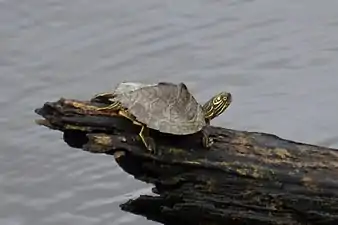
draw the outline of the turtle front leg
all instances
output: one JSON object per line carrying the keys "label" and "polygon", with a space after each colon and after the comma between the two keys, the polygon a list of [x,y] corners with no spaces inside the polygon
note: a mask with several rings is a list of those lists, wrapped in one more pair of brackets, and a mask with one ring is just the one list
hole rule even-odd
{"label": "turtle front leg", "polygon": [[204,128],[204,130],[202,130],[202,143],[203,147],[208,149],[212,146],[214,142],[212,138],[209,135],[208,130],[207,132]]}

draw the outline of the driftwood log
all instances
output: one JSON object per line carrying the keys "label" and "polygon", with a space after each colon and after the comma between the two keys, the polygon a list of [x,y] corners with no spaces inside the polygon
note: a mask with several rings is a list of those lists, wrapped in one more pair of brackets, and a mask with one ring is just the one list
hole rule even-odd
{"label": "driftwood log", "polygon": [[334,149],[299,143],[283,139],[271,134],[240,131],[216,127],[207,128],[216,143],[208,150],[202,148],[199,134],[179,137],[161,134],[152,130],[151,134],[155,139],[157,146],[156,154],[152,154],[145,149],[137,134],[140,128],[110,111],[97,111],[98,103],[66,99],[61,99],[56,102],[48,102],[34,111],[44,118],[36,121],[39,124],[63,132],[64,141],[70,146],[94,153],[102,153],[114,156],[118,164],[128,173],[140,180],[154,185],[153,191],[156,195],[144,195],[120,205],[123,210],[144,216],[151,220],[170,225],[226,225],[318,225],[338,225],[338,152]]}

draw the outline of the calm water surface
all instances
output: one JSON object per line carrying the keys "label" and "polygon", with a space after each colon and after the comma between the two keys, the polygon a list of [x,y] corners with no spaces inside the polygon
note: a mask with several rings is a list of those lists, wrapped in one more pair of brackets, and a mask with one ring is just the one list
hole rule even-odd
{"label": "calm water surface", "polygon": [[87,99],[95,93],[108,90],[122,80],[150,82],[162,81],[185,82],[202,103],[215,93],[224,90],[232,92],[235,100],[226,113],[213,121],[214,125],[244,130],[270,132],[289,139],[332,147],[338,147],[338,12],[338,0],[286,0],[282,1],[264,0],[214,0],[160,1],[152,0],[134,1],[116,0],[112,1],[102,0],[47,1],[39,0],[24,1],[14,0],[1,0],[0,5],[0,120],[1,125],[0,174],[0,225],[7,225],[107,225],[128,224],[137,225],[156,224],[143,218],[120,211],[118,205],[128,199],[150,191],[147,185],[135,180],[119,168],[110,156],[96,155],[69,148],[62,140],[61,133],[36,126],[32,121],[38,117],[32,111],[47,101],[56,100],[60,97]]}

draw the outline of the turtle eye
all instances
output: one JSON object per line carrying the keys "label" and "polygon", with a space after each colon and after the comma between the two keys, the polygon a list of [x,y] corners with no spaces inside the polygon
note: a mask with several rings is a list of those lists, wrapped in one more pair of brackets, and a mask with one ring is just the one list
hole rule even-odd
{"label": "turtle eye", "polygon": [[213,99],[213,104],[217,105],[218,104],[219,104],[222,100],[221,96],[217,96],[217,97]]}

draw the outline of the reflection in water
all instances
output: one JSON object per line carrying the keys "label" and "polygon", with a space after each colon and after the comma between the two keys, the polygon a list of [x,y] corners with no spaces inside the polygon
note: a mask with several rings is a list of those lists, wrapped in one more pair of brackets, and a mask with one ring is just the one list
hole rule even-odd
{"label": "reflection in water", "polygon": [[337,71],[338,26],[337,3],[332,1],[325,4],[315,0],[274,2],[265,0],[257,1],[174,1],[169,3],[146,0],[140,4],[117,0],[112,3],[105,1],[73,1],[69,2],[36,0],[23,2],[5,0],[0,3],[0,72],[1,76],[0,121],[2,130],[0,160],[0,224],[33,224],[37,225],[66,224],[156,224],[139,217],[130,215],[121,211],[117,206],[132,195],[137,196],[142,192],[149,192],[150,187],[134,179],[119,169],[113,159],[103,155],[94,155],[70,148],[63,143],[60,134],[35,125],[33,121],[36,117],[32,111],[46,101],[52,101],[62,97],[85,99],[96,93],[111,89],[119,82],[126,80],[147,82],[168,81],[186,83],[199,101],[204,102],[216,93],[226,90],[233,94],[233,103],[225,113],[213,120],[212,124],[234,128],[276,133],[285,138],[333,147],[338,147],[336,119],[338,86]]}

